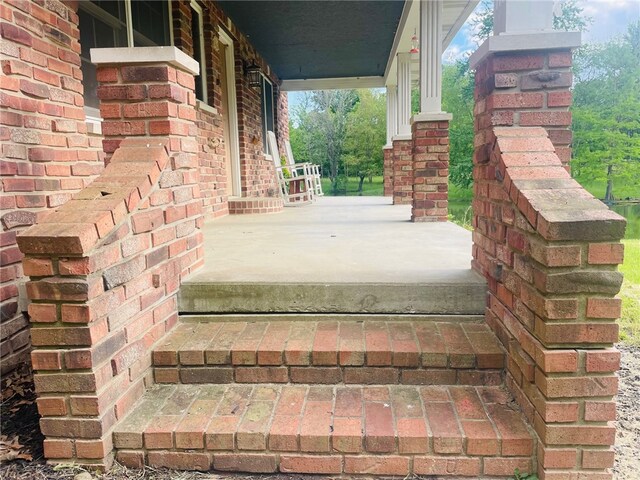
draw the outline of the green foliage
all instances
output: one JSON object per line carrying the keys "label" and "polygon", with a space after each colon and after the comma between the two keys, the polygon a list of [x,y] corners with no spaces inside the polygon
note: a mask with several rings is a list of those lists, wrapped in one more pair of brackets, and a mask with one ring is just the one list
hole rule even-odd
{"label": "green foliage", "polygon": [[385,122],[386,112],[386,96],[373,90],[357,90],[358,102],[352,111],[348,114],[345,144],[345,154],[343,158],[346,175],[355,175],[360,178],[358,191],[362,191],[364,179],[376,175],[381,175],[383,167],[383,153],[382,148],[386,140],[386,126]]}
{"label": "green foliage", "polygon": [[322,166],[324,175],[329,177],[331,184],[331,191],[335,194],[344,187],[345,180],[341,180],[341,176],[357,174],[360,178],[360,191],[365,178],[382,173],[383,154],[382,150],[386,137],[386,99],[383,94],[370,90],[336,90],[334,91],[318,91],[307,93],[302,102],[292,113],[292,122],[290,126],[290,140],[296,161],[316,163]]}
{"label": "green foliage", "polygon": [[516,468],[514,472],[514,480],[538,480],[538,477],[534,474],[522,473]]}
{"label": "green foliage", "polygon": [[472,183],[472,163],[473,153],[474,119],[473,111],[474,105],[474,74],[469,68],[469,63],[465,60],[452,65],[443,65],[442,94],[443,110],[454,115],[450,125],[450,178],[452,183],[461,188],[469,188]]}
{"label": "green foliage", "polygon": [[[578,0],[567,0],[560,3],[560,11],[554,16],[553,23],[553,29],[561,31],[585,31],[594,19],[583,14],[583,8],[579,5]],[[490,36],[493,32],[493,0],[483,0],[480,10],[477,15],[472,21],[472,25],[476,31],[476,42],[480,43]]]}
{"label": "green foliage", "polygon": [[337,181],[341,165],[346,135],[347,121],[347,116],[359,100],[354,90],[332,90],[330,91],[316,91],[307,93],[298,107],[293,110],[292,115],[293,120],[290,131],[292,149],[297,162],[309,162],[321,165],[324,174],[329,176],[334,190],[337,186]]}
{"label": "green foliage", "polygon": [[635,191],[628,196],[640,198],[640,100],[640,52],[639,41],[640,21],[630,26],[628,33],[624,37],[601,44],[588,44],[581,48],[575,56],[575,78],[573,115],[574,123],[574,157],[572,161],[572,171],[579,181],[606,183],[605,201],[615,201],[614,184],[635,185]]}

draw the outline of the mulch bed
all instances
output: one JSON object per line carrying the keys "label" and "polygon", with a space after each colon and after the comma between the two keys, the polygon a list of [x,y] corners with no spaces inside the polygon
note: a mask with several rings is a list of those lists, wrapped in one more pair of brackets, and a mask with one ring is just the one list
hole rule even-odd
{"label": "mulch bed", "polygon": [[[42,443],[44,438],[40,431],[32,373],[28,367],[24,366],[3,378],[0,384],[2,399],[0,410],[1,427],[0,432],[0,479],[5,480],[72,480],[85,470],[81,467],[73,465],[47,465],[43,457]],[[632,478],[640,469],[640,398],[638,394],[640,390],[640,347],[619,345],[622,355],[622,366],[620,372],[620,389],[618,397],[618,428],[616,446],[616,464],[614,468],[615,478]],[[106,474],[92,472],[93,479],[104,480],[284,480],[319,479],[324,477],[296,475],[258,475],[222,474],[191,472],[181,472],[147,467],[141,470],[133,470],[117,464]]]}

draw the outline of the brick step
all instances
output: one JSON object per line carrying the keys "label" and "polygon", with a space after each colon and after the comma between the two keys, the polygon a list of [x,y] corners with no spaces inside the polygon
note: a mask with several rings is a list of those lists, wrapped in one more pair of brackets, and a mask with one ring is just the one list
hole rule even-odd
{"label": "brick step", "polygon": [[270,322],[182,323],[153,351],[155,380],[159,383],[249,383],[372,384],[451,385],[498,385],[502,383],[502,370],[504,366],[504,353],[497,338],[485,323],[390,321],[274,321]]}
{"label": "brick step", "polygon": [[413,386],[338,386],[266,385],[157,385],[149,389],[137,406],[114,430],[113,438],[118,460],[127,466],[140,468],[143,464],[189,470],[220,470],[270,473],[275,471],[319,474],[422,475],[486,477],[511,477],[517,467],[522,472],[531,472],[534,440],[519,411],[512,409],[513,401],[503,387]]}

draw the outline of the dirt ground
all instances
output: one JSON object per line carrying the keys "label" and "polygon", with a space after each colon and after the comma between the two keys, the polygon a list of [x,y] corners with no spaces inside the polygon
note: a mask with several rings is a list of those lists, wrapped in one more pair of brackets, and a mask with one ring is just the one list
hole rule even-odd
{"label": "dirt ground", "polygon": [[[83,471],[80,467],[70,465],[60,465],[53,467],[43,461],[42,442],[43,438],[39,429],[35,397],[31,373],[25,368],[2,379],[1,387],[2,395],[2,403],[0,407],[1,428],[0,433],[0,480],[72,480]],[[618,346],[622,353],[622,365],[619,373],[620,385],[618,400],[618,426],[616,444],[616,463],[614,469],[616,480],[624,480],[636,478],[640,468],[640,347],[633,347],[622,344]],[[92,478],[98,480],[298,480],[309,479],[320,480],[326,477],[295,475],[244,475],[186,472],[179,472],[163,469],[146,468],[142,470],[130,470],[116,464],[107,474],[93,474]]]}

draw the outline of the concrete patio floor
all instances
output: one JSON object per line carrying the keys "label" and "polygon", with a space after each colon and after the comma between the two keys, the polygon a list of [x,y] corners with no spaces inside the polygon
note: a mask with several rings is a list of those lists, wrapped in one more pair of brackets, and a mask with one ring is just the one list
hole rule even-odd
{"label": "concrete patio floor", "polygon": [[470,232],[452,223],[413,223],[409,222],[411,206],[405,205],[392,205],[389,197],[323,197],[311,205],[287,208],[282,213],[266,215],[233,215],[206,223],[203,230],[205,242],[205,266],[188,279],[186,283],[334,283],[403,283],[418,284],[485,283],[470,268],[472,239]]}

